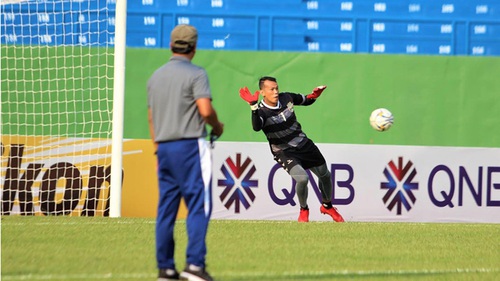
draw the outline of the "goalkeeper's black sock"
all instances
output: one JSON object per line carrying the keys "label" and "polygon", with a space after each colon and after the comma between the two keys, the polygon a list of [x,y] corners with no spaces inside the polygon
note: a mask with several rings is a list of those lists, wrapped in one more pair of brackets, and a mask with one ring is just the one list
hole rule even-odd
{"label": "goalkeeper's black sock", "polygon": [[301,206],[300,209],[303,210],[309,210],[308,206],[304,207]]}
{"label": "goalkeeper's black sock", "polygon": [[322,203],[323,207],[326,207],[324,208],[328,209],[332,208],[332,206],[331,202],[324,202]]}

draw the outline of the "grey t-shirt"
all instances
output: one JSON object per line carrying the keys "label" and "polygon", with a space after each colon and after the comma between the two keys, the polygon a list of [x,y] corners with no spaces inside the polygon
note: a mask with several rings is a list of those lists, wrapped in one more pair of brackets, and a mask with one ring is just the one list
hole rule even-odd
{"label": "grey t-shirt", "polygon": [[181,56],[172,56],[168,62],[154,72],[147,84],[148,98],[148,106],[152,111],[152,118],[154,127],[155,141],[159,142],[177,140],[181,139],[205,137],[207,134],[204,121],[199,112],[195,101],[200,98],[211,98],[211,93],[209,85],[207,73],[203,68],[192,64],[190,60]]}

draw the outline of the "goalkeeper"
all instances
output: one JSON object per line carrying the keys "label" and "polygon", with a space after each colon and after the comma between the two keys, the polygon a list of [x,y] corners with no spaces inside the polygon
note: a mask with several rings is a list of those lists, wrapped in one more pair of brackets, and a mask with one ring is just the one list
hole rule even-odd
{"label": "goalkeeper", "polygon": [[[297,120],[294,110],[294,105],[302,105],[307,106],[313,104],[327,86],[319,86],[314,89],[311,94],[305,95],[285,92],[279,93],[277,80],[273,77],[266,76],[259,79],[259,90],[252,95],[247,87],[241,88],[239,92],[242,99],[249,103],[252,111],[252,124],[254,131],[262,130],[268,139],[273,157],[296,182],[296,190],[300,206],[298,222],[309,222],[309,210],[307,202],[308,192],[307,186],[309,179],[306,169],[310,169],[318,178],[322,198],[321,213],[330,215],[334,221],[339,222],[345,221],[331,203],[332,187],[331,175],[327,167],[325,159],[315,144],[306,135],[302,130],[300,124]],[[264,98],[258,103],[259,93]]]}

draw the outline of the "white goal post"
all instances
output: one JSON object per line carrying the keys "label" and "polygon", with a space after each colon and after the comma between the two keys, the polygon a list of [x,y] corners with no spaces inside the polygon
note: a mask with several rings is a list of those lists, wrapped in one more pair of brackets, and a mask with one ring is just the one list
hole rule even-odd
{"label": "white goal post", "polygon": [[1,89],[0,134],[1,140],[0,201],[1,215],[37,215],[100,216],[121,217],[122,160],[125,74],[126,0],[0,0],[0,71]]}
{"label": "white goal post", "polygon": [[[111,188],[110,197],[110,217],[121,217],[121,198],[122,174],[123,131],[124,109],[125,79],[125,66],[126,26],[126,0],[117,0],[116,6],[115,27],[115,47],[113,101],[113,112],[112,141],[113,139],[112,150]],[[114,163],[120,163],[115,166]]]}

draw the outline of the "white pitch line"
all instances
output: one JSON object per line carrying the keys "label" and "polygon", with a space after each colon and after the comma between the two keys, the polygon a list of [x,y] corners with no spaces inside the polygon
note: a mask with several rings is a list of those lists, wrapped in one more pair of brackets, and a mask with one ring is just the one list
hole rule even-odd
{"label": "white pitch line", "polygon": [[[473,273],[491,273],[500,272],[500,268],[456,268],[458,269],[440,270],[431,269],[429,270],[409,270],[365,271],[351,271],[347,270],[339,271],[316,271],[308,272],[304,271],[296,272],[287,272],[279,274],[271,274],[263,272],[239,273],[220,274],[219,277],[224,278],[232,278],[259,277],[264,280],[272,278],[294,277],[323,276],[321,275],[334,276],[377,276],[381,275],[386,276],[413,275],[453,274],[456,273],[462,274]],[[97,280],[130,279],[138,280],[143,279],[151,279],[156,277],[156,275],[148,273],[126,274],[116,274],[109,273],[105,274],[85,274],[63,275],[34,275],[30,274],[24,275],[2,276],[2,280],[69,280],[74,279]]]}
{"label": "white pitch line", "polygon": [[53,274],[49,275],[35,275],[31,274],[14,276],[2,276],[2,280],[69,280],[73,279],[96,280],[102,280],[125,279],[132,279],[136,280],[141,279],[151,279],[157,276],[153,274],[113,274],[109,273],[107,274],[85,274],[63,275],[57,275]]}
{"label": "white pitch line", "polygon": [[27,222],[1,222],[1,225],[13,226],[34,225],[46,226],[61,225],[78,225],[76,226],[85,225],[100,225],[123,224],[132,224],[137,225],[138,223],[147,224],[154,224],[157,222],[154,220],[145,220],[141,222],[142,221],[112,221],[112,219],[109,220],[111,221],[102,221],[98,222],[94,221],[85,221],[63,222],[31,222],[33,221]]}
{"label": "white pitch line", "polygon": [[[21,221],[1,221],[0,225],[53,225],[78,225],[87,224],[91,225],[110,224],[136,224],[140,223],[147,224],[152,224],[156,223],[155,218],[144,218],[138,220],[134,217],[131,221],[126,218],[119,218],[118,220],[111,218],[105,221],[79,220],[75,217],[76,221],[68,222],[51,221],[35,222],[31,221],[27,222]],[[230,224],[236,222],[242,224],[297,224],[296,220],[244,220],[222,219],[212,219],[209,224]],[[388,224],[399,224],[423,226],[424,225],[435,224],[437,223],[417,222],[376,222],[355,221],[346,223],[379,225]],[[470,227],[468,228],[483,227],[486,225],[497,226],[497,224],[481,223],[456,223],[463,227]],[[313,224],[331,224],[331,221],[314,221]],[[178,219],[175,223],[186,224],[185,219]],[[450,225],[454,223],[446,223]]]}
{"label": "white pitch line", "polygon": [[260,273],[240,273],[236,272],[224,274],[220,277],[238,278],[247,277],[260,277],[266,279],[266,278],[281,277],[301,277],[305,278],[315,276],[339,276],[337,277],[346,276],[376,276],[383,275],[381,276],[418,275],[447,274],[454,273],[489,273],[500,272],[500,268],[489,269],[491,268],[464,269],[456,268],[458,269],[440,270],[433,269],[411,270],[398,270],[362,271],[351,271],[347,270],[333,271],[313,271],[309,272],[305,271],[293,272],[286,272],[278,274]]}

